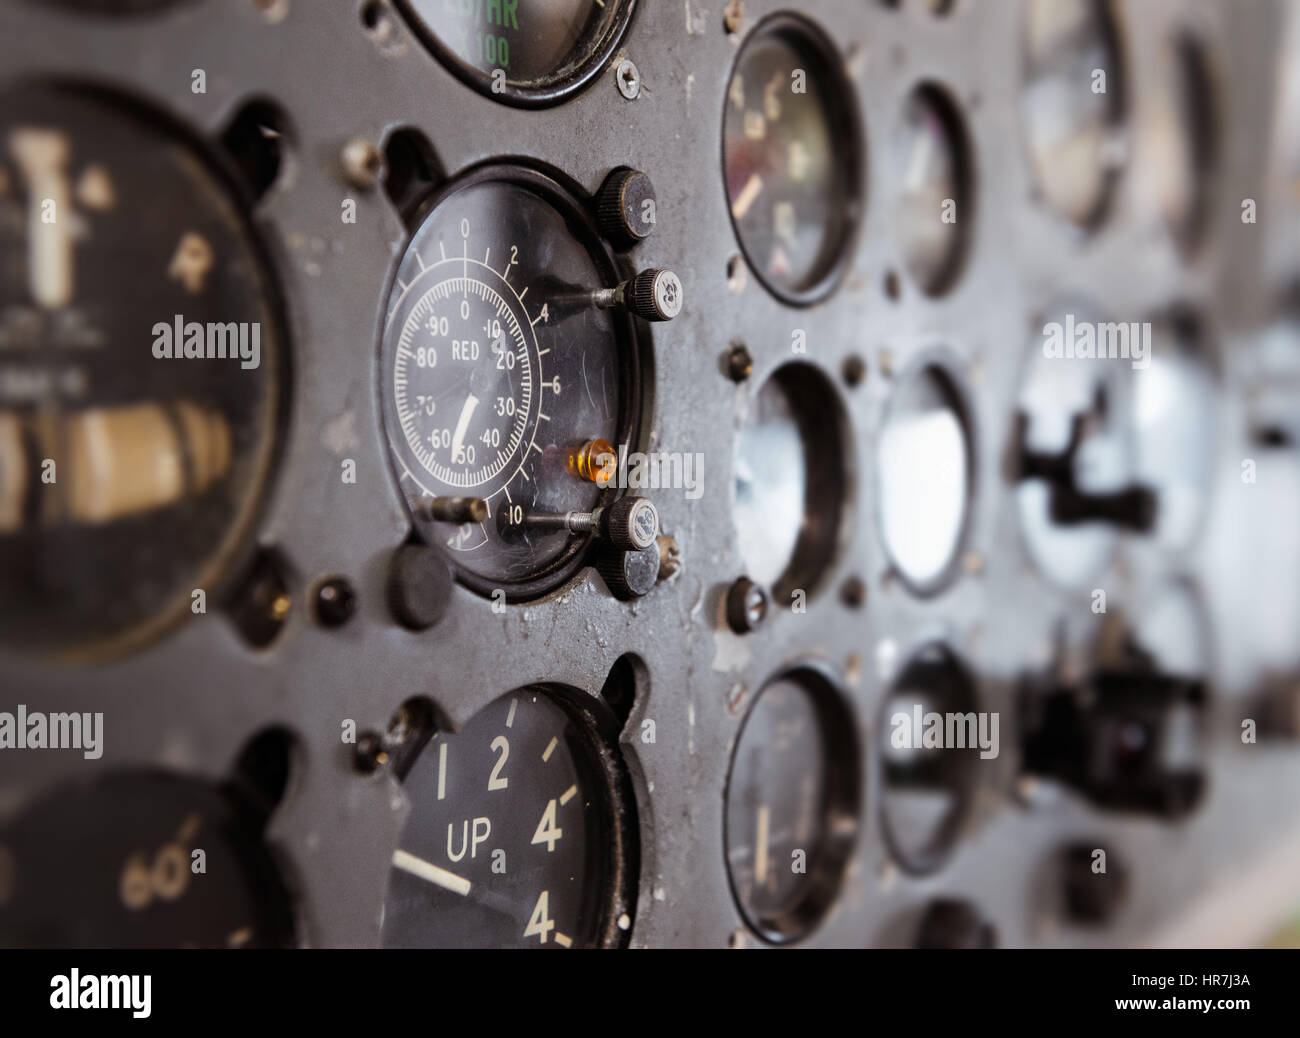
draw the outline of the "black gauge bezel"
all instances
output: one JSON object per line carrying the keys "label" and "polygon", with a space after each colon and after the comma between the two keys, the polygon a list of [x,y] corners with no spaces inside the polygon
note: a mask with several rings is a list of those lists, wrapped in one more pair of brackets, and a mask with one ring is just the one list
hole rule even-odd
{"label": "black gauge bezel", "polygon": [[[561,181],[559,174],[512,161],[492,160],[468,170],[435,189],[412,211],[407,223],[408,233],[394,263],[380,303],[378,341],[377,414],[388,463],[409,519],[410,506],[394,465],[394,453],[387,429],[387,393],[386,336],[389,300],[399,271],[424,223],[445,200],[461,190],[491,182],[515,185],[533,193],[561,215],[570,234],[589,255],[607,286],[614,286],[623,279],[616,256],[601,235],[590,205],[583,202],[578,188]],[[585,563],[593,538],[592,534],[573,535],[563,553],[529,578],[515,581],[487,578],[471,571],[450,553],[434,545],[464,586],[488,598],[501,589],[510,603],[537,599],[572,578]],[[641,410],[641,356],[637,331],[631,316],[622,309],[611,311],[619,365],[617,444],[627,443],[630,451],[639,445]],[[616,488],[607,488],[598,497],[599,506],[607,506],[621,494]]]}
{"label": "black gauge bezel", "polygon": [[[769,589],[774,600],[788,601],[794,590],[803,588],[811,600],[819,594],[840,557],[851,526],[857,474],[853,434],[847,410],[833,380],[815,365],[799,360],[784,363],[769,374],[755,390],[733,448],[733,457],[740,452],[740,439],[750,427],[747,421],[757,406],[758,397],[768,385],[776,382],[789,400],[803,450],[807,482],[804,495],[801,527],[787,562]],[[734,474],[730,488],[733,529],[737,524]]]}
{"label": "black gauge bezel", "polygon": [[[785,666],[767,679],[751,701],[730,748],[722,802],[722,858],[734,905],[748,928],[766,943],[776,945],[790,944],[811,936],[836,907],[849,864],[855,852],[861,825],[863,769],[854,707],[839,681],[820,660],[801,660]],[[774,684],[785,681],[795,684],[809,700],[818,719],[825,752],[825,783],[820,813],[820,834],[816,848],[809,848],[809,870],[804,880],[805,890],[790,910],[770,918],[756,918],[742,901],[733,875],[729,853],[728,810],[736,758],[747,724],[763,694]]]}
{"label": "black gauge bezel", "polygon": [[551,76],[535,85],[524,86],[507,81],[503,89],[498,92],[493,90],[491,77],[464,60],[445,44],[417,12],[409,0],[393,0],[408,27],[449,72],[462,82],[484,96],[514,107],[534,109],[556,105],[586,88],[605,66],[625,35],[637,5],[637,0],[605,0],[616,5],[612,22],[582,61],[565,65]]}
{"label": "black gauge bezel", "polygon": [[783,288],[772,283],[753,260],[733,213],[726,186],[726,105],[724,100],[720,138],[720,169],[722,173],[723,199],[732,233],[750,271],[771,295],[790,306],[807,307],[827,299],[839,288],[852,264],[865,208],[865,137],[855,87],[846,74],[843,60],[829,36],[811,19],[788,12],[778,12],[761,20],[741,44],[727,79],[728,89],[751,43],[763,37],[777,37],[808,59],[809,73],[823,84],[823,96],[829,101],[823,113],[840,147],[835,156],[846,173],[848,205],[839,222],[838,238],[829,252],[832,258],[813,270],[800,289]]}
{"label": "black gauge bezel", "polygon": [[[515,688],[494,697],[479,710],[486,710],[503,698],[527,694],[540,695],[562,712],[570,722],[570,731],[579,743],[573,754],[574,765],[588,793],[596,799],[601,830],[585,847],[587,860],[598,864],[602,881],[602,889],[589,894],[592,909],[598,913],[596,948],[625,947],[630,939],[635,917],[640,870],[639,823],[636,798],[628,769],[619,748],[619,723],[612,711],[593,695],[562,684],[540,683]],[[390,868],[382,896],[386,904],[392,872]],[[420,749],[420,753],[431,752],[429,741]],[[619,920],[626,915],[628,924],[620,927]],[[406,828],[397,834],[399,844]],[[448,734],[454,739],[458,733],[452,730]]]}

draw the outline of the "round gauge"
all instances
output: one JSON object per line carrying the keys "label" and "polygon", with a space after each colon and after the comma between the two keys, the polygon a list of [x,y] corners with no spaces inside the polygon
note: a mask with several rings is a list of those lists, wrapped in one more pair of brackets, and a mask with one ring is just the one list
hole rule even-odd
{"label": "round gauge", "polygon": [[930,362],[902,379],[889,402],[877,445],[877,503],[882,541],[896,573],[917,594],[933,594],[943,589],[951,580],[959,561],[959,553],[968,525],[974,481],[974,457],[968,410],[947,367]]}
{"label": "round gauge", "polygon": [[740,50],[727,92],[723,129],[725,185],[733,225],[749,264],[766,287],[786,302],[803,306],[832,292],[847,266],[860,214],[859,188],[862,172],[860,133],[853,92],[834,46],[811,22],[789,15],[776,15],[760,23]]}
{"label": "round gauge", "polygon": [[1105,209],[1121,156],[1116,135],[1123,113],[1123,89],[1116,31],[1107,0],[1030,0],[1026,10],[1026,56],[1021,108],[1028,148],[1039,191],[1050,205],[1069,220],[1083,227],[1097,223]]}
{"label": "round gauge", "polygon": [[857,835],[860,780],[854,718],[838,688],[819,669],[799,666],[776,677],[760,691],[745,719],[733,754],[725,795],[725,841],[727,866],[733,894],[748,924],[763,938],[774,943],[793,941],[811,932],[835,899]]}
{"label": "round gauge", "polygon": [[536,687],[506,694],[478,714],[457,734],[437,733],[424,747],[403,780],[412,808],[393,861],[383,920],[383,942],[388,947],[498,947],[563,948],[619,945],[629,930],[635,867],[631,808],[620,766],[607,745],[608,727],[591,712],[600,706]]}
{"label": "round gauge", "polygon": [[36,802],[13,822],[0,826],[0,946],[68,948],[211,947],[290,947],[295,941],[290,897],[261,837],[266,815],[256,799],[237,786],[219,787],[197,779],[160,772],[122,772],[92,782],[65,787]]}
{"label": "round gauge", "polygon": [[891,139],[893,179],[898,186],[893,213],[894,233],[912,277],[926,294],[937,295],[948,289],[959,273],[971,219],[970,166],[966,138],[961,121],[947,94],[937,86],[926,84],[910,93]]}
{"label": "round gauge", "polygon": [[389,298],[381,348],[382,405],[391,456],[419,535],[447,552],[467,585],[487,595],[501,587],[513,599],[539,594],[575,571],[587,541],[553,520],[567,511],[590,511],[615,493],[603,487],[618,444],[626,444],[635,425],[636,342],[628,316],[591,305],[592,292],[617,283],[616,269],[584,210],[553,179],[519,167],[483,167],[433,198],[405,253]]}
{"label": "round gauge", "polygon": [[795,362],[778,369],[763,385],[750,407],[738,438],[734,474],[734,518],[738,548],[748,576],[757,583],[770,585],[775,596],[784,600],[797,588],[812,592],[834,557],[850,478],[846,452],[846,419],[832,385],[814,366]]}
{"label": "round gauge", "polygon": [[1149,368],[1131,374],[1134,448],[1134,479],[1155,491],[1159,505],[1152,534],[1162,546],[1177,552],[1193,544],[1210,510],[1217,452],[1219,412],[1219,384],[1213,355],[1191,314],[1180,312],[1154,325],[1152,337],[1153,352]]}
{"label": "round gauge", "polygon": [[1132,483],[1134,460],[1126,370],[1143,380],[1153,372],[1132,372],[1129,362],[1045,356],[1043,335],[1052,324],[1060,327],[1071,342],[1081,327],[1100,327],[1092,311],[1081,305],[1032,333],[1027,364],[1018,398],[1022,458],[1031,455],[1052,460],[1053,478],[1023,475],[1016,488],[1017,510],[1026,547],[1040,573],[1061,588],[1083,588],[1107,567],[1117,546],[1121,527],[1099,515],[1065,523],[1055,514],[1057,499],[1099,499],[1121,492]]}
{"label": "round gauge", "polygon": [[277,298],[264,257],[222,177],[194,149],[157,121],[88,93],[31,87],[7,94],[0,114],[0,644],[21,651],[82,657],[136,646],[187,614],[194,588],[214,596],[249,530],[271,466],[286,368]]}
{"label": "round gauge", "polygon": [[984,751],[999,752],[1001,732],[991,726],[997,715],[978,715],[974,682],[966,669],[946,647],[935,643],[917,652],[890,689],[882,706],[879,741],[883,764],[881,803],[882,829],[899,864],[913,874],[927,873],[939,867],[954,844],[972,796],[975,766]]}
{"label": "round gauge", "polygon": [[1207,59],[1200,43],[1188,34],[1165,40],[1157,53],[1158,81],[1164,86],[1144,99],[1144,130],[1138,146],[1146,152],[1134,171],[1141,177],[1143,190],[1152,201],[1151,209],[1159,215],[1182,249],[1189,251],[1196,245],[1208,214],[1207,201],[1215,144],[1215,98],[1212,92]]}
{"label": "round gauge", "polygon": [[485,3],[462,0],[396,0],[417,33],[458,78],[488,96],[517,105],[533,107],[556,103],[588,84],[610,57],[631,19],[637,0],[503,0]]}

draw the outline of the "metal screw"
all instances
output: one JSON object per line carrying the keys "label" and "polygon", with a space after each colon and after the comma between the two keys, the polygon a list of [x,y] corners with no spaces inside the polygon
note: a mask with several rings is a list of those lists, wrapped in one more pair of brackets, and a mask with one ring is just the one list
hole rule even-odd
{"label": "metal screw", "polygon": [[487,503],[483,498],[471,497],[457,497],[437,496],[425,500],[424,511],[431,520],[456,523],[478,523],[484,521],[489,513]]}
{"label": "metal screw", "polygon": [[371,141],[358,137],[350,140],[344,145],[341,155],[341,161],[345,177],[352,186],[361,190],[368,190],[376,184],[383,169],[384,159],[377,147]]}
{"label": "metal screw", "polygon": [[661,534],[657,538],[661,559],[658,579],[662,581],[671,578],[679,572],[681,568],[680,549],[673,535]]}
{"label": "metal screw", "polygon": [[377,733],[368,730],[360,735],[354,750],[354,764],[359,771],[365,774],[371,774],[387,764],[389,760],[389,756],[385,748],[383,738]]}
{"label": "metal screw", "polygon": [[322,583],[317,589],[315,599],[315,611],[318,621],[324,626],[333,628],[343,625],[354,615],[356,606],[356,595],[348,581],[341,577],[333,577]]}
{"label": "metal screw", "polygon": [[744,25],[745,13],[744,3],[739,0],[731,0],[725,6],[723,15],[724,27],[729,34],[734,34],[740,32]]}
{"label": "metal screw", "polygon": [[627,100],[636,99],[639,95],[641,82],[638,69],[630,59],[625,58],[617,63],[615,70],[615,76],[619,91]]}
{"label": "metal screw", "polygon": [[734,342],[731,346],[726,359],[726,368],[728,376],[737,383],[745,381],[753,373],[753,358],[744,343]]}
{"label": "metal screw", "polygon": [[285,20],[289,12],[289,0],[254,0],[254,5],[271,24],[277,24]]}
{"label": "metal screw", "polygon": [[843,583],[840,590],[841,598],[844,604],[850,608],[856,609],[862,607],[866,600],[866,585],[860,577],[849,577]]}
{"label": "metal screw", "polygon": [[845,383],[851,388],[859,385],[866,376],[867,368],[865,360],[860,356],[855,354],[846,358],[843,364],[842,373]]}
{"label": "metal screw", "polygon": [[746,577],[740,577],[728,590],[726,598],[726,615],[729,626],[738,634],[750,633],[761,625],[768,612],[768,596],[765,589]]}

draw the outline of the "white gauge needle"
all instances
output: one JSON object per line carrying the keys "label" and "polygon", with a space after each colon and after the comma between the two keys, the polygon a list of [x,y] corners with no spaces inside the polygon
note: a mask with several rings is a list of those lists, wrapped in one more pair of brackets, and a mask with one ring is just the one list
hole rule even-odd
{"label": "white gauge needle", "polygon": [[733,215],[736,219],[743,219],[763,189],[763,179],[756,173],[752,173],[733,203],[732,209]]}
{"label": "white gauge needle", "polygon": [[454,464],[460,457],[464,439],[471,419],[479,400],[472,393],[467,396],[455,428],[451,448],[451,455]]}
{"label": "white gauge needle", "polygon": [[468,896],[471,889],[471,882],[455,874],[399,848],[394,853],[392,861],[394,866],[442,888],[463,896]]}
{"label": "white gauge needle", "polygon": [[757,815],[756,852],[755,871],[758,886],[765,886],[768,870],[769,808],[765,805],[760,805]]}

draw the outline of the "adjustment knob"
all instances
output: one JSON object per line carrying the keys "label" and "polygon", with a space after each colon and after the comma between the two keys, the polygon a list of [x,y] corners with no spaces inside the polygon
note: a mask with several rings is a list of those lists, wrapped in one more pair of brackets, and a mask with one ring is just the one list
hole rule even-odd
{"label": "adjustment knob", "polygon": [[657,582],[661,561],[660,551],[656,540],[647,548],[633,551],[611,550],[604,553],[597,564],[597,569],[612,594],[617,598],[624,601],[643,596],[651,590]]}
{"label": "adjustment knob", "polygon": [[656,543],[659,530],[657,510],[651,501],[642,497],[623,497],[602,511],[603,532],[613,546],[625,550],[640,551]]}
{"label": "adjustment knob", "polygon": [[673,319],[681,312],[684,296],[681,281],[673,271],[661,268],[648,268],[614,288],[596,289],[591,296],[592,305],[604,309],[622,307],[648,321],[665,321]]}
{"label": "adjustment knob", "polygon": [[642,172],[625,166],[612,171],[606,178],[596,196],[597,216],[603,235],[622,252],[653,234],[655,219],[655,193],[649,177]]}
{"label": "adjustment knob", "polygon": [[399,623],[411,630],[425,630],[437,624],[447,612],[454,587],[454,579],[449,566],[436,550],[423,545],[405,544],[394,553],[389,573],[387,591],[390,609]]}
{"label": "adjustment knob", "polygon": [[625,294],[627,309],[648,321],[665,321],[673,319],[680,313],[683,302],[683,290],[680,280],[672,270],[651,268],[640,272],[628,284]]}

